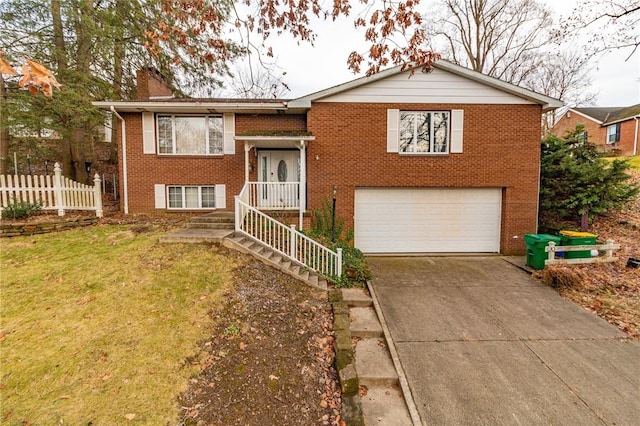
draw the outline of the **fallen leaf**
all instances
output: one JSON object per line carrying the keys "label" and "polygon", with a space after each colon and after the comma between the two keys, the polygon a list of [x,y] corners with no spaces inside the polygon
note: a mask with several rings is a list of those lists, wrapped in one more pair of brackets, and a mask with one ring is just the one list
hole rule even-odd
{"label": "fallen leaf", "polygon": [[239,344],[239,348],[240,350],[244,350],[248,345],[243,342],[240,342]]}
{"label": "fallen leaf", "polygon": [[124,416],[127,420],[131,421],[132,420],[136,417],[136,414],[134,413],[130,413]]}

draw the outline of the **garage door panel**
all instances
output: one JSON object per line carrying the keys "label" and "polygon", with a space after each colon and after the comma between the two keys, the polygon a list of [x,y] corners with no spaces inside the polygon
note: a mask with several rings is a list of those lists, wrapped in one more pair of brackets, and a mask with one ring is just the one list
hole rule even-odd
{"label": "garage door panel", "polygon": [[498,252],[501,204],[501,190],[497,188],[465,188],[461,189],[441,188],[376,188],[356,190],[355,203],[355,242],[357,247],[368,253],[437,252]]}

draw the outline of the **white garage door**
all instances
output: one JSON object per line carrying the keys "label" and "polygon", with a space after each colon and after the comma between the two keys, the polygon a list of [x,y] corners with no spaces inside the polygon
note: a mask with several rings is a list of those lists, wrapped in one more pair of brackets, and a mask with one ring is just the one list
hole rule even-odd
{"label": "white garage door", "polygon": [[368,188],[355,190],[355,246],[366,253],[410,253],[499,252],[500,245],[501,201],[501,188],[467,188],[453,189],[431,188]]}

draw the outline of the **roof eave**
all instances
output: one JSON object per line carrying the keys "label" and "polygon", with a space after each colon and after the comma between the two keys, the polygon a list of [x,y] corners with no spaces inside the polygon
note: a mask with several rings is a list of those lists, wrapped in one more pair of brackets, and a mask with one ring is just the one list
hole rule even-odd
{"label": "roof eave", "polygon": [[[432,66],[486,85],[511,94],[542,106],[543,112],[551,111],[564,106],[563,102],[557,99],[531,91],[469,69],[444,60],[434,61]],[[373,82],[405,71],[400,65],[380,72],[369,77],[362,77],[343,84],[339,85],[289,101],[287,105],[291,107],[299,107],[310,108],[312,102]],[[420,72],[419,68],[415,68],[416,72]]]}
{"label": "roof eave", "polygon": [[117,112],[138,112],[183,113],[215,113],[236,112],[240,113],[244,112],[249,113],[282,113],[286,112],[291,113],[295,111],[287,107],[285,102],[272,103],[246,102],[200,102],[196,101],[192,102],[172,102],[164,101],[160,102],[146,101],[97,101],[92,104],[98,108],[107,109],[111,109],[112,105]]}

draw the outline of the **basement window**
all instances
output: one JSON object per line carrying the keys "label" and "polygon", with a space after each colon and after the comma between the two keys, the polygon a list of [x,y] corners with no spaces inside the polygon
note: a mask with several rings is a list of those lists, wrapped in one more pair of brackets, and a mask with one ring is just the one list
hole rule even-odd
{"label": "basement window", "polygon": [[215,208],[215,186],[167,186],[168,196],[168,209],[208,209]]}

